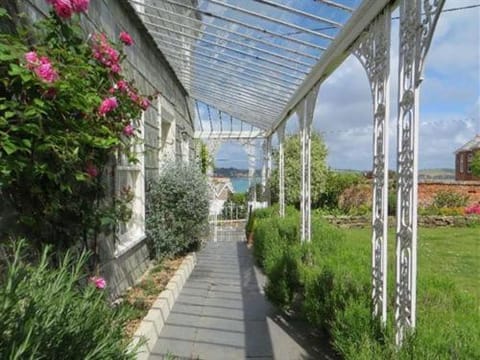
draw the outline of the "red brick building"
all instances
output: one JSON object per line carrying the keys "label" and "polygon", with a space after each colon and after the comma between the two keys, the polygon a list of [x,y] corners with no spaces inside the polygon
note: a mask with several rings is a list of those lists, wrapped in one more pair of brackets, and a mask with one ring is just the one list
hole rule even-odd
{"label": "red brick building", "polygon": [[472,175],[471,166],[473,159],[475,153],[480,152],[480,135],[476,135],[475,137],[460,148],[455,152],[455,179],[458,180],[463,181],[480,180],[480,177]]}

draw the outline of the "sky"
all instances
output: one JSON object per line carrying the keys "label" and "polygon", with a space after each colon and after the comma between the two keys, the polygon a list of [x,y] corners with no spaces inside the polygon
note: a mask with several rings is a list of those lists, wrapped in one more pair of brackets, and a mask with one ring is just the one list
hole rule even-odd
{"label": "sky", "polygon": [[[476,8],[442,13],[426,60],[420,96],[419,168],[454,168],[454,151],[480,132],[480,7]],[[372,168],[372,110],[371,95],[365,71],[355,57],[351,56],[322,84],[317,100],[313,125],[315,130],[321,132],[327,145],[329,153],[327,161],[329,166],[336,169],[352,169],[367,170]],[[398,20],[392,20],[391,75],[390,164],[391,170],[396,168],[396,102],[398,77],[396,65],[398,61]],[[247,168],[247,157],[240,144],[226,143],[220,148],[215,161],[217,167]],[[480,0],[447,0],[444,9],[480,4]],[[298,131],[298,120],[293,116],[287,123],[287,133],[292,134]]]}

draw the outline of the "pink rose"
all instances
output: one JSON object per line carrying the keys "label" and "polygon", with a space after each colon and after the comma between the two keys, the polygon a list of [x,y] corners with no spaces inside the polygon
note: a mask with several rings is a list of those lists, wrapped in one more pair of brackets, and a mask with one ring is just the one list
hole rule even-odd
{"label": "pink rose", "polygon": [[134,91],[130,91],[128,95],[129,95],[130,99],[134,102],[138,102],[139,98],[139,97]]}
{"label": "pink rose", "polygon": [[140,107],[144,110],[147,110],[150,105],[150,101],[146,98],[144,98],[139,101],[139,102]]}
{"label": "pink rose", "polygon": [[125,45],[130,46],[134,44],[134,42],[131,36],[126,32],[122,31],[119,36],[120,41],[124,43]]}
{"label": "pink rose", "polygon": [[99,173],[97,167],[91,163],[88,163],[86,169],[86,173],[92,178],[93,178],[97,177]]}
{"label": "pink rose", "polygon": [[119,64],[113,64],[110,68],[111,72],[117,74],[121,71],[121,68]]}
{"label": "pink rose", "polygon": [[92,276],[94,277],[90,277],[89,280],[95,287],[99,289],[103,289],[107,286],[106,281],[103,277],[97,276]]}
{"label": "pink rose", "polygon": [[51,83],[55,82],[58,78],[58,74],[53,68],[51,63],[47,61],[42,61],[42,63],[35,68],[34,71],[39,78],[45,82],[50,83]]}
{"label": "pink rose", "polygon": [[134,125],[129,124],[125,126],[123,130],[123,134],[128,137],[132,136],[133,134],[134,136],[134,130],[135,130],[133,126]]}
{"label": "pink rose", "polygon": [[71,0],[57,0],[53,2],[52,3],[53,7],[56,13],[59,17],[64,19],[68,19],[72,16],[73,12],[73,9]]}
{"label": "pink rose", "polygon": [[38,65],[40,61],[38,55],[35,51],[30,51],[25,54],[24,57],[27,62],[27,68],[32,69],[37,65]]}
{"label": "pink rose", "polygon": [[89,2],[91,0],[71,0],[73,11],[78,12],[85,12],[88,10]]}
{"label": "pink rose", "polygon": [[123,80],[119,80],[116,85],[116,88],[121,91],[127,91],[129,88],[127,81]]}
{"label": "pink rose", "polygon": [[115,109],[118,105],[118,103],[116,97],[109,97],[111,98],[104,99],[101,104],[98,110],[98,111],[100,115],[104,115],[109,112]]}

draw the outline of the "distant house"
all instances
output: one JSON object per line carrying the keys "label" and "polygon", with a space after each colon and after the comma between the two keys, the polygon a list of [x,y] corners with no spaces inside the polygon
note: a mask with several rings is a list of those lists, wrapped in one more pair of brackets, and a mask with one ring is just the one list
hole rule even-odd
{"label": "distant house", "polygon": [[210,198],[210,215],[219,215],[223,208],[225,202],[234,191],[232,183],[230,178],[224,177],[213,177],[210,181],[210,187],[211,191]]}
{"label": "distant house", "polygon": [[230,194],[234,193],[234,191],[232,183],[230,179],[231,178],[223,177],[213,177],[212,179],[212,183],[215,189],[215,194],[217,199],[223,200],[227,200],[228,199]]}
{"label": "distant house", "polygon": [[476,176],[473,176],[471,166],[473,159],[475,153],[480,152],[480,133],[471,140],[457,150],[455,152],[455,179],[461,181],[480,180],[480,177]]}

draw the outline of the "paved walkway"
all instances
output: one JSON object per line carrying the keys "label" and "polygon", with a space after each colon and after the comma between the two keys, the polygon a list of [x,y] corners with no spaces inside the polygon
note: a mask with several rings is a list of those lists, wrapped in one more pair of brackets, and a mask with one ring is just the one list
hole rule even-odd
{"label": "paved walkway", "polygon": [[185,285],[172,310],[150,357],[151,360],[170,359],[200,359],[204,360],[253,359],[277,359],[281,360],[312,359],[332,359],[321,351],[320,340],[312,338],[300,323],[286,320],[266,300],[262,290],[265,280],[262,274],[254,267],[251,252],[245,246],[243,228],[224,228],[218,231],[218,241],[208,243],[205,249],[198,253],[198,263]]}

